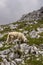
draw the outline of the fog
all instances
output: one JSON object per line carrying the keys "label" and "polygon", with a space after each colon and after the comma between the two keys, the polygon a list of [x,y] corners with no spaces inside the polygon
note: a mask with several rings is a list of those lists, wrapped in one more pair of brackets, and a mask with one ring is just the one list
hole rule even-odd
{"label": "fog", "polygon": [[5,24],[11,23],[16,21],[19,20],[22,16],[24,14],[31,12],[31,11],[39,9],[42,5],[43,7],[43,0],[0,0],[0,25]]}

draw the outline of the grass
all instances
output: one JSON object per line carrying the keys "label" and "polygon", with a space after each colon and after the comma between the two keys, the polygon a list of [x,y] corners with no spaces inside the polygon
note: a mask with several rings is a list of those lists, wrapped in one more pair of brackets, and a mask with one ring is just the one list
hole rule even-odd
{"label": "grass", "polygon": [[[30,32],[33,30],[36,30],[36,32],[38,27],[39,27],[43,28],[43,18],[42,20],[38,20],[36,25],[35,23],[33,24],[25,24],[29,22],[35,22],[33,21],[26,21],[18,22],[18,21],[14,23],[11,24],[15,25],[18,24],[17,28],[15,29],[9,29],[11,28],[7,25],[2,25],[2,27],[5,29],[2,31],[0,31],[1,34],[2,32],[2,34],[6,32],[13,31],[23,32],[24,31],[28,31],[28,37],[27,38],[29,42],[29,44],[42,44],[43,42],[43,32],[39,34],[41,37],[37,39],[37,38],[32,39],[34,38],[30,38],[29,33]],[[1,39],[0,37],[0,41],[6,41],[7,35],[3,36]],[[18,30],[20,29],[24,29],[22,31]],[[5,27],[6,28],[4,28],[4,27]]]}
{"label": "grass", "polygon": [[4,34],[6,35],[2,35],[4,36],[0,38],[0,41],[6,41],[7,37],[8,34]]}
{"label": "grass", "polygon": [[12,48],[15,44],[9,43],[11,44],[7,44],[5,43],[4,42],[3,47],[0,48],[0,52],[1,51]]}
{"label": "grass", "polygon": [[29,40],[28,44],[33,45],[34,44],[38,45],[43,44],[43,38],[39,37],[41,38],[36,39],[38,38],[28,38],[28,42]]}
{"label": "grass", "polygon": [[[3,31],[0,30],[1,35],[2,34],[10,31],[18,31],[19,32],[28,31],[28,36],[26,36],[28,40],[28,44],[31,45],[35,44],[38,45],[43,44],[43,32],[39,34],[40,36],[40,38],[32,38],[29,36],[29,32],[31,32],[33,30],[37,31],[38,26],[39,27],[43,28],[43,18],[42,20],[38,20],[37,23],[38,24],[25,24],[29,22],[35,22],[33,21],[26,21],[11,23],[14,25],[18,24],[17,28],[15,29],[9,29],[11,28],[7,25],[3,25],[1,26],[3,29]],[[33,55],[30,55],[30,59],[25,58],[24,61],[26,63],[21,65],[43,65],[43,58],[40,54],[37,58]],[[8,44],[8,45],[5,43],[4,42],[3,47],[0,48],[0,51],[3,51],[11,48],[16,44]],[[4,41],[6,41],[7,37],[7,34],[5,34],[1,39],[0,37],[0,41],[6,42]],[[17,53],[21,56],[22,52],[19,51],[21,50],[18,50],[14,52]],[[1,57],[0,60],[1,63],[3,61]],[[20,29],[24,29],[22,31],[18,30]],[[39,60],[36,59],[39,58]],[[4,29],[4,27],[5,27],[5,28]]]}
{"label": "grass", "polygon": [[31,59],[24,59],[25,64],[22,65],[43,65],[43,57],[41,55],[38,57],[39,59],[38,61],[36,57],[35,56],[35,55],[31,55],[30,58]]}
{"label": "grass", "polygon": [[1,57],[0,58],[0,62],[2,62],[3,61]]}

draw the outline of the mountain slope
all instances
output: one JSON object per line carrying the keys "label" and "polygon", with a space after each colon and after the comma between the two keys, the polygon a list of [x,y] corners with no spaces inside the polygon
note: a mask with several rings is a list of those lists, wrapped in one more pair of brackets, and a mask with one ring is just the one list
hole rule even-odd
{"label": "mountain slope", "polygon": [[[26,15],[24,16],[26,17],[22,17],[21,20],[14,23],[13,23],[6,25],[1,25],[0,28],[0,41],[5,41],[6,39],[6,38],[5,36],[5,40],[4,40],[3,36],[6,34],[8,33],[6,32],[15,31],[19,31],[25,34],[28,39],[30,45],[31,44],[42,44],[43,42],[43,17],[42,19],[43,15],[43,6],[42,8],[34,12],[33,10],[33,12]],[[31,22],[29,19],[27,22],[27,18],[29,18],[30,16]],[[35,19],[34,17],[35,14]],[[32,16],[32,20],[31,18]],[[38,20],[36,19],[38,18]],[[38,15],[38,13],[39,13],[39,14]],[[36,16],[36,14],[37,14],[37,15]],[[38,17],[38,16],[39,16],[40,17]],[[22,21],[22,19],[23,19],[23,20]],[[33,21],[33,19],[34,19],[34,20]],[[2,38],[1,39],[1,37],[2,37]]]}
{"label": "mountain slope", "polygon": [[[39,64],[43,65],[43,6],[42,8],[36,11],[34,11],[28,14],[23,16],[19,21],[12,23],[4,25],[0,25],[0,65],[8,65],[6,64],[11,65],[41,65]],[[12,32],[10,31],[15,31],[22,32],[27,38],[28,39],[28,43],[20,43],[22,42],[18,43],[17,40],[15,40],[11,43],[10,44],[6,44],[6,40],[7,38],[8,32]]]}
{"label": "mountain slope", "polygon": [[43,8],[42,6],[39,10],[31,12],[25,15],[23,15],[20,21],[26,21],[24,20],[28,21],[37,20],[39,20],[43,18]]}

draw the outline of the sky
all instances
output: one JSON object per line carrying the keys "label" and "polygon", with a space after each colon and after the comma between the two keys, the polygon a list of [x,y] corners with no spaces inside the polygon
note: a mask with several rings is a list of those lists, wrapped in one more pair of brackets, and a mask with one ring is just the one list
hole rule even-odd
{"label": "sky", "polygon": [[0,25],[5,24],[11,23],[16,21],[20,19],[24,13],[25,14],[26,14],[34,10],[41,9],[39,8],[43,6],[43,0],[0,0]]}

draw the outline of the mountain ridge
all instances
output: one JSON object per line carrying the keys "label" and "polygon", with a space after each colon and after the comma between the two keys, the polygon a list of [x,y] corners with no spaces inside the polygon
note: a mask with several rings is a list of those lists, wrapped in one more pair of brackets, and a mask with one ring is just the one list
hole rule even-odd
{"label": "mountain ridge", "polygon": [[35,20],[39,20],[43,18],[43,7],[39,8],[41,9],[35,10],[34,11],[29,13],[25,15],[25,14],[21,17],[20,21],[30,21]]}

